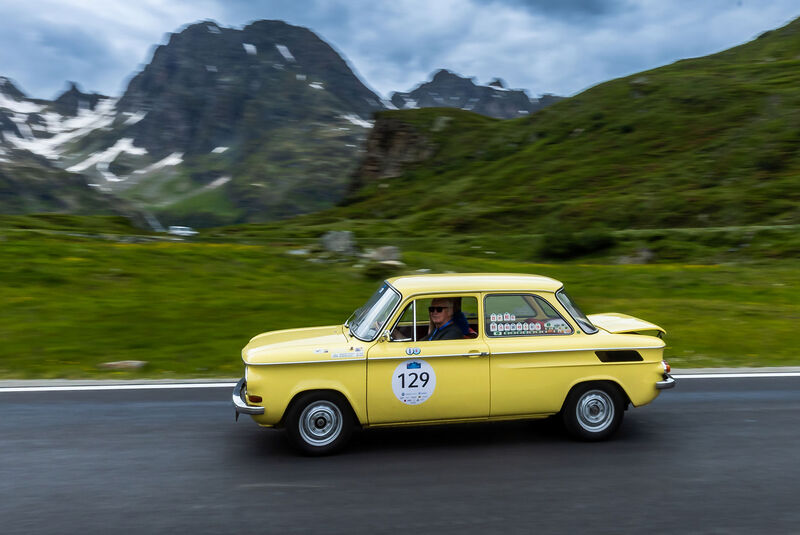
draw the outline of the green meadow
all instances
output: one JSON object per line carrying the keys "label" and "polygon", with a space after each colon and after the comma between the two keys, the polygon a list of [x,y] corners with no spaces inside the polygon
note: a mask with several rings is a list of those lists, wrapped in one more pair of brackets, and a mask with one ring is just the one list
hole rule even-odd
{"label": "green meadow", "polygon": [[[340,258],[314,253],[316,239],[291,232],[265,231],[236,229],[205,233],[196,241],[171,240],[134,230],[118,218],[40,217],[0,217],[0,378],[116,378],[234,377],[241,373],[240,348],[254,335],[267,330],[341,323],[372,294],[384,274],[366,267],[356,258]],[[622,312],[650,320],[668,330],[666,357],[675,368],[800,365],[795,327],[800,319],[800,270],[795,259],[769,259],[737,263],[663,262],[648,264],[614,264],[612,257],[593,257],[559,262],[525,259],[526,254],[499,253],[476,244],[480,239],[465,237],[433,247],[423,239],[403,244],[404,273],[425,269],[435,272],[516,272],[541,274],[559,279],[587,313]],[[97,366],[103,362],[141,359],[149,364],[137,371],[103,371]],[[392,245],[393,240],[355,233],[360,246]]]}

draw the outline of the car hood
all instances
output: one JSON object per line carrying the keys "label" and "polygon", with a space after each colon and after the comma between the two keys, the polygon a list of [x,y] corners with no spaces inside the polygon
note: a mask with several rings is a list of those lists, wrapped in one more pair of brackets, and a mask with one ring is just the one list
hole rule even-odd
{"label": "car hood", "polygon": [[247,364],[269,364],[283,362],[310,362],[335,359],[350,358],[364,358],[364,344],[360,341],[347,335],[342,325],[285,330],[262,333],[253,338],[242,351],[242,359]]}
{"label": "car hood", "polygon": [[600,328],[612,334],[635,333],[645,331],[658,331],[662,333],[667,333],[664,329],[654,324],[632,316],[616,313],[603,313],[601,314],[593,314],[587,316],[591,323]]}

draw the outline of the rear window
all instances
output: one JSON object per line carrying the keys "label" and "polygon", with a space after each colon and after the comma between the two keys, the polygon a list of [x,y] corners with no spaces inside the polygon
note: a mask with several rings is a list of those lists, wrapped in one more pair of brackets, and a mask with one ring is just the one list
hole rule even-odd
{"label": "rear window", "polygon": [[546,300],[538,296],[527,294],[504,294],[500,295],[490,295],[485,298],[484,306],[486,335],[490,337],[526,336],[555,335],[568,335],[573,333],[573,328]]}

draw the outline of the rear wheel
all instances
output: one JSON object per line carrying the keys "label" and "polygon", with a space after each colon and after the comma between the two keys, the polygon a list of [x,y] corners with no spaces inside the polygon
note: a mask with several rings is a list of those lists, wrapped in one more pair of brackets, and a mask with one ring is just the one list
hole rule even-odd
{"label": "rear wheel", "polygon": [[623,397],[618,387],[609,383],[588,383],[575,386],[568,396],[562,411],[562,418],[567,431],[575,438],[587,441],[596,441],[608,439],[618,428],[622,421],[624,413]]}
{"label": "rear wheel", "polygon": [[307,455],[324,455],[336,452],[346,444],[352,432],[353,424],[352,412],[344,397],[333,392],[310,392],[300,396],[292,405],[286,416],[286,428],[289,439],[293,446],[301,452]]}

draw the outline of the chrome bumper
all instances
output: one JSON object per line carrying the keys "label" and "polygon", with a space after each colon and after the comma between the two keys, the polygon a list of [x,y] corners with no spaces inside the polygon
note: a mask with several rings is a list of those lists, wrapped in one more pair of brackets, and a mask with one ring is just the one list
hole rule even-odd
{"label": "chrome bumper", "polygon": [[664,373],[664,380],[655,383],[656,389],[660,390],[672,388],[675,386],[676,382],[674,378],[667,373]]}
{"label": "chrome bumper", "polygon": [[232,399],[236,412],[237,420],[238,418],[238,414],[242,414],[257,415],[264,414],[265,410],[264,407],[254,406],[248,405],[245,399],[246,385],[246,381],[244,377],[237,382],[232,394]]}

